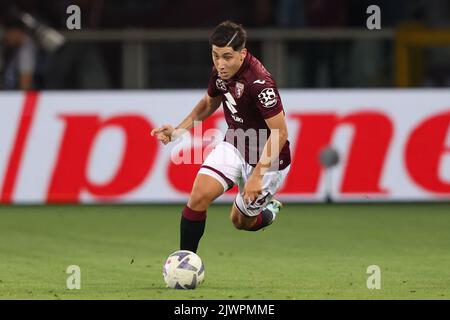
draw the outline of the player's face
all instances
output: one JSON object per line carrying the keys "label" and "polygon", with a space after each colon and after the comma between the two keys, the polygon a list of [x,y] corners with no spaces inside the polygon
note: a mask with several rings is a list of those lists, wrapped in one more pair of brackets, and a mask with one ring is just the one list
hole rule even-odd
{"label": "player's face", "polygon": [[237,72],[242,64],[247,52],[248,51],[244,48],[238,51],[234,51],[233,47],[220,47],[213,45],[212,48],[212,58],[215,66],[219,74],[219,77],[223,80],[227,80],[233,77]]}

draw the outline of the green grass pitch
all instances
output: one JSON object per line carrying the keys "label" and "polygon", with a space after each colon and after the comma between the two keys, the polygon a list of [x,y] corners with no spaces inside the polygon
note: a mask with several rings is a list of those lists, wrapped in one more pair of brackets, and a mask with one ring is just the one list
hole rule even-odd
{"label": "green grass pitch", "polygon": [[[450,299],[450,204],[318,205],[285,205],[274,224],[262,231],[248,232],[235,230],[229,219],[229,206],[215,205],[210,207],[205,231],[198,252],[205,264],[205,282],[195,290],[174,290],[165,288],[161,272],[164,260],[173,251],[178,250],[181,205],[89,206],[0,206],[0,299],[240,299]],[[66,289],[67,268],[70,264],[81,267],[81,290]],[[369,276],[366,272],[369,265],[378,265],[381,270],[381,289],[368,290],[366,283]]]}

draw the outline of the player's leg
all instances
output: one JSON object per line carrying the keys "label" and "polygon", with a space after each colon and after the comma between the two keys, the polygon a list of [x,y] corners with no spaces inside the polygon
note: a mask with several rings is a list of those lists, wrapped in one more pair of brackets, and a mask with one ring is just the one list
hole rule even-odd
{"label": "player's leg", "polygon": [[[256,231],[268,226],[274,221],[281,207],[281,203],[278,201],[273,199],[273,195],[277,192],[281,185],[289,170],[289,167],[282,170],[270,172],[265,175],[263,179],[263,188],[262,193],[256,200],[251,203],[247,203],[242,197],[241,192],[237,195],[231,211],[230,217],[233,224],[238,230]],[[245,182],[251,173],[252,168],[243,174],[244,180],[239,185],[240,190],[242,190],[245,184]]]}
{"label": "player's leg", "polygon": [[230,215],[231,220],[236,229],[241,230],[252,231],[256,231],[268,226],[274,221],[279,208],[269,208],[269,205],[259,207],[257,210],[258,214],[250,216],[248,210],[241,210],[235,201],[232,207]]}
{"label": "player's leg", "polygon": [[230,216],[232,222],[235,228],[239,230],[248,230],[250,231],[257,221],[257,217],[248,217],[241,213],[234,203],[233,203]]}
{"label": "player's leg", "polygon": [[196,252],[198,247],[198,244],[204,232],[206,219],[206,213],[209,205],[225,191],[221,183],[214,178],[208,175],[199,173],[195,179],[189,200],[182,212],[182,216],[180,224],[180,250],[188,250]]}
{"label": "player's leg", "polygon": [[196,252],[198,247],[199,242],[204,232],[207,213],[206,213],[209,206],[213,201],[227,190],[233,186],[240,172],[239,162],[235,161],[231,152],[231,159],[227,158],[225,154],[230,154],[229,146],[224,141],[215,147],[204,162],[195,179],[189,200],[183,211],[180,226],[180,249]]}
{"label": "player's leg", "polygon": [[206,174],[199,172],[194,182],[188,202],[188,207],[196,211],[206,211],[211,203],[224,192],[223,185],[216,179]]}

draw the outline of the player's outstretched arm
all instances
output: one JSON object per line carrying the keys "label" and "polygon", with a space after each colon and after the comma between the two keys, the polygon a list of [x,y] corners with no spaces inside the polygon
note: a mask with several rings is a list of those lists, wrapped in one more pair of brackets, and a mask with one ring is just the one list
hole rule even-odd
{"label": "player's outstretched arm", "polygon": [[195,126],[195,122],[204,120],[208,118],[211,114],[215,112],[220,105],[221,101],[221,97],[219,96],[215,97],[211,97],[206,93],[204,96],[197,104],[191,112],[175,129],[180,129],[189,130]]}
{"label": "player's outstretched arm", "polygon": [[158,140],[164,144],[165,145],[172,141],[172,137],[174,130],[175,129],[171,126],[166,124],[158,128],[154,128],[151,132],[151,136],[156,136]]}
{"label": "player's outstretched arm", "polygon": [[178,126],[174,128],[168,124],[164,125],[159,128],[156,128],[151,131],[151,135],[154,136],[165,145],[172,141],[176,140],[176,139],[187,131],[194,127],[197,121],[202,121],[208,118],[211,114],[215,112],[220,105],[221,101],[221,96],[214,97],[210,97],[207,93],[197,104],[191,112]]}

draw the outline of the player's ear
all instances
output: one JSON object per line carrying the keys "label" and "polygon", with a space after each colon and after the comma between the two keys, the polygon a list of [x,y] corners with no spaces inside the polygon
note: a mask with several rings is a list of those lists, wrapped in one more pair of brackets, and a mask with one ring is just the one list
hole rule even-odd
{"label": "player's ear", "polygon": [[242,62],[245,58],[247,54],[247,50],[248,49],[244,48],[242,50],[241,48],[240,55],[241,60]]}

